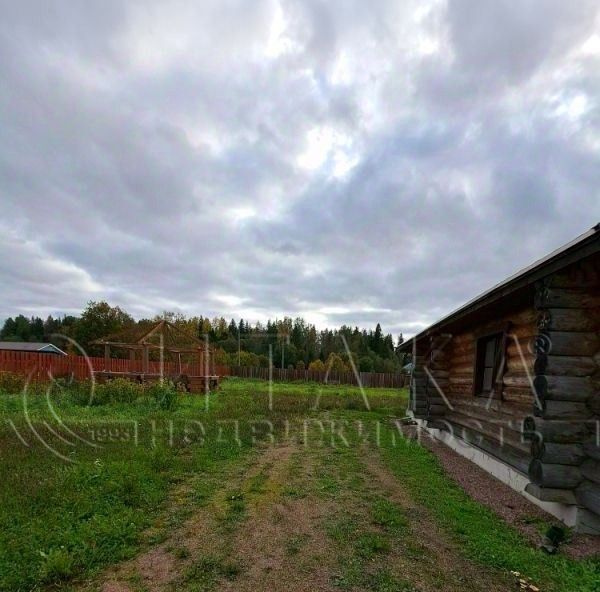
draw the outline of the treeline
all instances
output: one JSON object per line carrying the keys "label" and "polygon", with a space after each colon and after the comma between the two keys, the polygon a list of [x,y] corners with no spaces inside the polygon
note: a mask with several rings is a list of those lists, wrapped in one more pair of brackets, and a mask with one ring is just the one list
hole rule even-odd
{"label": "treeline", "polygon": [[[166,319],[202,340],[206,334],[216,350],[217,364],[268,367],[270,359],[275,367],[282,368],[351,370],[353,363],[360,372],[398,372],[405,363],[403,355],[398,353],[397,347],[402,341],[402,334],[395,341],[391,334],[384,334],[380,325],[368,330],[344,325],[337,329],[320,329],[300,318],[287,318],[252,324],[242,319],[228,321],[224,318],[188,317],[167,311],[158,317],[141,321]],[[126,311],[103,302],[90,302],[80,316],[49,317],[45,320],[21,315],[6,320],[0,332],[0,339],[7,341],[41,341],[55,343],[58,347],[75,350],[76,346],[69,340],[78,344],[91,355],[102,355],[90,342],[94,340],[119,331],[137,323]]]}

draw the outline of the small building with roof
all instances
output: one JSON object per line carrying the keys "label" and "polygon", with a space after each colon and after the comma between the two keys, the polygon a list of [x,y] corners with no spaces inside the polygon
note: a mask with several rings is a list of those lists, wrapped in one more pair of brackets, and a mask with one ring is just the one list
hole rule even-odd
{"label": "small building with roof", "polygon": [[2,341],[0,344],[0,351],[8,351],[23,352],[40,353],[54,355],[65,356],[68,354],[52,343],[36,342],[24,342]]}

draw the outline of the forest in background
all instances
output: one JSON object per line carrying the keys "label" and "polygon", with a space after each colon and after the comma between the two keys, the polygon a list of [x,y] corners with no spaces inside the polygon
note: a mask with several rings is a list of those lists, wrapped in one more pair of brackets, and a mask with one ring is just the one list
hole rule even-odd
{"label": "forest in background", "polygon": [[[398,372],[406,362],[404,354],[399,353],[397,348],[403,341],[402,334],[395,340],[391,334],[384,334],[379,322],[373,330],[343,325],[336,329],[320,329],[300,318],[269,319],[266,324],[258,322],[253,324],[243,319],[226,321],[223,317],[210,319],[202,316],[186,317],[178,313],[166,312],[156,317],[139,321],[167,319],[188,333],[202,339],[207,335],[216,352],[217,363],[230,366],[252,366],[268,367],[270,358],[276,368],[352,370],[352,361],[358,370],[364,372]],[[135,319],[120,307],[114,307],[105,302],[90,302],[80,316],[49,317],[45,320],[38,317],[29,318],[23,315],[7,318],[0,332],[0,340],[9,341],[51,342],[63,349],[72,349],[66,337],[80,344],[89,355],[102,355],[97,346],[89,345],[92,341],[136,324]]]}

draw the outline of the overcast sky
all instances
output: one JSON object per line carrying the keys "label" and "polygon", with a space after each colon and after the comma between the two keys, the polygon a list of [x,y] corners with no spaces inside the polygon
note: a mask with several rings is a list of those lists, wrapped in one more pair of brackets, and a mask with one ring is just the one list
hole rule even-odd
{"label": "overcast sky", "polygon": [[319,326],[382,323],[385,330],[410,335],[478,293],[600,221],[600,24],[596,1],[532,0],[458,0],[426,2],[362,0],[287,1],[263,0],[78,2],[3,0],[0,29],[0,316],[76,313],[90,300],[105,299],[140,318],[167,310],[259,320],[281,315],[302,315]]}

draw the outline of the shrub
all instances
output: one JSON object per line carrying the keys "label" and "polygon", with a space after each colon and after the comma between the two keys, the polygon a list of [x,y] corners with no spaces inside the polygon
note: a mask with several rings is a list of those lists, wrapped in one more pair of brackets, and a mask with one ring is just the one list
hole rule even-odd
{"label": "shrub", "polygon": [[19,393],[23,390],[25,383],[25,376],[11,372],[4,371],[0,373],[0,391],[4,391],[7,393],[14,394]]}
{"label": "shrub", "polygon": [[163,382],[162,384],[158,382],[151,385],[148,389],[148,393],[154,400],[159,409],[167,411],[173,411],[177,408],[178,402],[178,392],[172,382]]}
{"label": "shrub", "polygon": [[91,405],[101,405],[111,403],[131,403],[144,394],[144,387],[139,384],[123,378],[116,378],[103,384],[97,385]]}
{"label": "shrub", "polygon": [[68,388],[67,391],[72,402],[78,405],[99,404],[98,402],[90,399],[92,395],[92,383],[89,381],[83,381],[71,384]]}
{"label": "shrub", "polygon": [[325,371],[325,366],[323,362],[319,359],[316,360],[311,362],[309,365],[308,369],[311,371],[318,371],[322,372]]}

